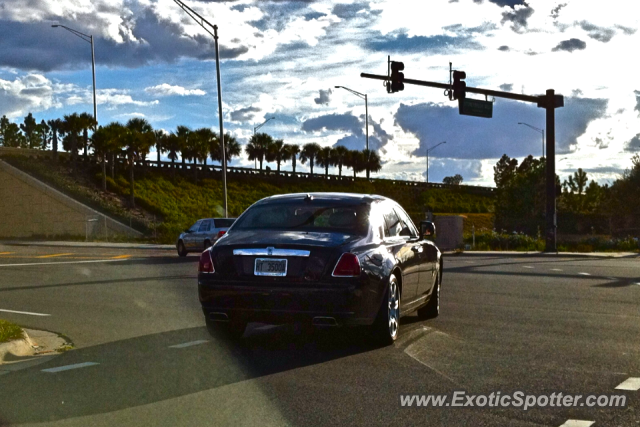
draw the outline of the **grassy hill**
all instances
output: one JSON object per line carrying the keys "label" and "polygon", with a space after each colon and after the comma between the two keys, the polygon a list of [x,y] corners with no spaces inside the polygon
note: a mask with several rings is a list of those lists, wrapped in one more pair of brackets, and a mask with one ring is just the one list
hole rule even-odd
{"label": "grassy hill", "polygon": [[[147,167],[136,169],[135,189],[137,209],[129,209],[127,203],[129,184],[123,169],[114,178],[108,177],[108,193],[100,191],[101,176],[99,166],[89,163],[80,165],[76,174],[72,174],[67,163],[53,163],[46,157],[33,158],[17,155],[3,155],[3,159],[15,166],[46,182],[80,201],[135,227],[162,242],[173,243],[178,233],[192,224],[197,218],[223,215],[223,192],[221,180],[210,174],[195,184],[193,174],[176,173],[174,178],[171,171]],[[299,192],[347,192],[384,195],[398,201],[416,221],[422,219],[427,206],[436,214],[448,213],[463,214],[467,217],[465,228],[472,226],[492,228],[493,218],[493,197],[469,193],[464,189],[447,188],[427,189],[423,187],[402,185],[391,181],[368,181],[364,178],[353,181],[335,181],[320,179],[304,179],[288,177],[228,174],[228,207],[230,216],[237,216],[257,200],[276,194]]]}

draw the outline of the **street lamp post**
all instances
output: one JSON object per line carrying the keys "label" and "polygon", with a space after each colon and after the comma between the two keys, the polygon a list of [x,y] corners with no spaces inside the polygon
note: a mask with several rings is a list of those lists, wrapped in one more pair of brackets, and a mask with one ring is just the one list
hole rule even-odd
{"label": "street lamp post", "polygon": [[426,150],[426,182],[428,185],[429,181],[429,152],[433,150],[439,146],[446,143],[446,141],[444,141]]}
{"label": "street lamp post", "polygon": [[542,138],[542,157],[544,157],[545,153],[545,144],[544,129],[541,129],[533,126],[526,123],[520,122],[518,122],[518,125],[524,125],[540,133]]}
{"label": "street lamp post", "polygon": [[[253,135],[255,135],[258,129],[259,130],[261,128],[271,120],[275,119],[275,117],[271,117],[266,120],[266,121],[259,125],[255,127],[254,128]],[[257,159],[254,159],[254,169],[257,169]]]}
{"label": "street lamp post", "polygon": [[[365,100],[365,116],[366,138],[366,147],[368,153],[369,148],[368,115],[368,98],[367,94],[364,94],[353,90],[343,86],[335,86],[335,89],[340,88],[344,89],[361,98]],[[367,180],[369,179],[370,173],[368,164],[367,166],[366,173]]]}
{"label": "street lamp post", "polygon": [[91,47],[92,67],[93,93],[93,112],[95,124],[94,130],[97,129],[97,114],[96,91],[95,64],[95,59],[93,37],[92,35],[88,35],[63,25],[55,24],[51,27],[56,28],[60,27],[70,32],[85,41],[90,43]]}

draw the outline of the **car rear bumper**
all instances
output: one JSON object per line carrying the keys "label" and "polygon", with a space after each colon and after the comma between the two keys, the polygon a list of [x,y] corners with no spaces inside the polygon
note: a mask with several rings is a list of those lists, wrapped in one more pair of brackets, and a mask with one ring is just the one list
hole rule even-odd
{"label": "car rear bumper", "polygon": [[313,323],[314,318],[319,317],[334,318],[338,325],[368,325],[373,323],[379,307],[378,299],[375,292],[364,292],[359,284],[316,286],[297,286],[261,286],[249,283],[223,284],[219,282],[205,283],[199,281],[199,297],[205,317],[214,320],[219,319],[221,313],[232,319],[269,323],[283,323],[298,322]]}

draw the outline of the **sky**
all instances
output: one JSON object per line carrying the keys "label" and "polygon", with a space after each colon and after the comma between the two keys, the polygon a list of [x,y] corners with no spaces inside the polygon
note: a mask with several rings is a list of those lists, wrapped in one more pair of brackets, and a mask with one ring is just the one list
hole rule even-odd
{"label": "sky", "polygon": [[[493,166],[502,155],[519,158],[542,155],[542,133],[520,123],[544,129],[546,111],[533,104],[496,98],[491,119],[459,115],[457,102],[448,100],[442,90],[406,84],[403,91],[388,95],[381,81],[361,78],[360,72],[383,75],[387,73],[387,57],[405,64],[405,78],[448,83],[450,61],[454,69],[466,71],[468,86],[532,95],[543,94],[549,88],[564,96],[564,107],[556,110],[557,173],[563,180],[580,167],[601,184],[614,182],[631,164],[631,158],[640,148],[640,84],[637,80],[640,6],[629,0],[610,0],[605,3],[580,0],[501,0],[245,1],[184,1],[219,29],[224,128],[246,145],[255,127],[274,117],[259,130],[295,145],[316,142],[323,146],[343,145],[354,150],[366,147],[365,100],[337,86],[368,94],[369,146],[379,152],[384,168],[373,177],[425,181],[426,150],[446,140],[429,154],[429,181],[440,183],[445,176],[460,174],[469,185],[493,185]],[[93,110],[90,44],[53,24],[63,25],[94,36],[99,124],[122,121],[143,116],[156,128],[172,131],[179,125],[218,128],[214,39],[171,0],[0,0],[0,113],[19,123],[31,111],[38,121]],[[244,156],[231,164],[253,166]],[[470,98],[485,99],[469,93]]]}

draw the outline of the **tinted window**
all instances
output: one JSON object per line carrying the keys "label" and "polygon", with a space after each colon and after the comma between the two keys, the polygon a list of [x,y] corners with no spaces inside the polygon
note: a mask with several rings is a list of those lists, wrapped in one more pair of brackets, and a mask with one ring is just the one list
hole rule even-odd
{"label": "tinted window", "polygon": [[399,234],[402,236],[406,236],[414,238],[419,236],[417,230],[408,216],[401,208],[397,207],[396,206],[395,210],[400,220],[402,229]]}
{"label": "tinted window", "polygon": [[202,221],[200,220],[199,220],[188,230],[192,232],[197,232],[200,225]]}
{"label": "tinted window", "polygon": [[214,227],[217,228],[227,228],[232,226],[235,220],[236,219],[215,219],[214,222],[215,223]]}
{"label": "tinted window", "polygon": [[333,204],[329,201],[308,202],[296,200],[288,203],[264,204],[250,208],[242,217],[237,220],[234,226],[233,231],[256,229],[274,229],[298,231],[336,232],[362,235],[366,235],[368,231],[369,206],[364,204],[352,205]]}
{"label": "tinted window", "polygon": [[199,228],[198,232],[206,232],[210,231],[211,227],[211,220],[203,220]]}
{"label": "tinted window", "polygon": [[389,237],[395,237],[399,235],[402,229],[402,225],[400,220],[396,213],[391,207],[387,205],[384,212],[384,219],[386,224]]}

